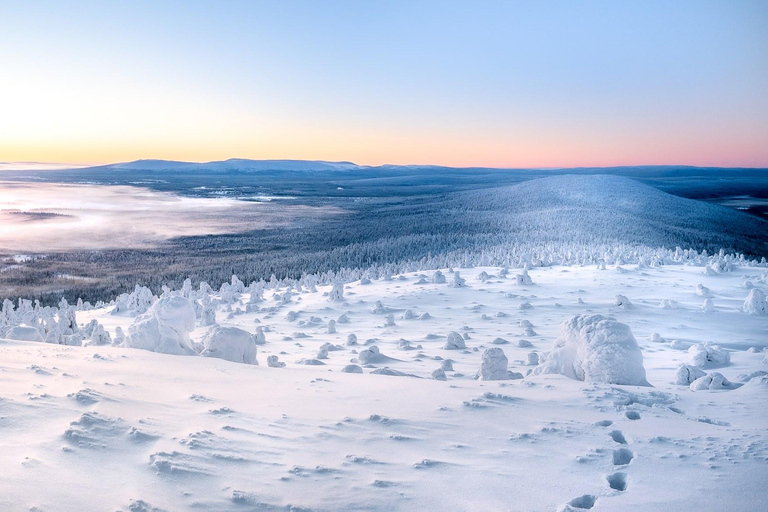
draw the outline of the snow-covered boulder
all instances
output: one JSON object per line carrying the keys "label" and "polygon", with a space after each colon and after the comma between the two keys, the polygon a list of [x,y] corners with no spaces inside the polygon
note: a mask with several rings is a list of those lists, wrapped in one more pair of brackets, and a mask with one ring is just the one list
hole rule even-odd
{"label": "snow-covered boulder", "polygon": [[286,366],[286,363],[282,362],[279,361],[278,356],[274,355],[271,355],[267,357],[267,363],[268,367],[273,368],[282,368]]}
{"label": "snow-covered boulder", "polygon": [[257,352],[256,344],[253,335],[242,329],[234,327],[228,327],[216,326],[204,336],[202,340],[203,349],[199,355],[206,357],[213,357],[223,359],[234,362],[257,365],[258,363],[256,358]]}
{"label": "snow-covered boulder", "polygon": [[443,348],[447,350],[458,350],[466,348],[465,340],[458,332],[451,331],[447,336],[446,342]]}
{"label": "snow-covered boulder", "polygon": [[3,337],[7,339],[20,341],[41,342],[45,341],[39,330],[35,327],[23,325],[17,325],[8,329]]}
{"label": "snow-covered boulder", "polygon": [[684,385],[689,386],[693,382],[701,377],[705,376],[707,373],[697,367],[686,364],[681,364],[676,373],[675,378],[675,383],[679,385]]}
{"label": "snow-covered boulder", "polygon": [[698,284],[694,293],[698,296],[705,298],[710,298],[712,297],[711,290],[707,287],[701,284]]}
{"label": "snow-covered boulder", "polygon": [[593,383],[603,383],[648,386],[644,367],[642,354],[628,325],[600,315],[578,315],[560,324],[560,337],[554,341],[553,349],[540,355],[541,363],[534,370],[534,374],[558,373],[573,379]]}
{"label": "snow-covered boulder", "polygon": [[764,293],[760,290],[756,288],[753,288],[747,297],[744,302],[743,309],[744,312],[751,315],[768,315],[768,302]]}
{"label": "snow-covered boulder", "polygon": [[479,380],[508,380],[508,360],[502,348],[494,347],[485,350],[482,355],[481,365],[477,375]]}
{"label": "snow-covered boulder", "polygon": [[128,329],[128,336],[121,346],[129,348],[137,348],[151,351],[171,354],[188,355],[196,355],[189,338],[189,334],[195,327],[195,311],[190,301],[182,296],[171,296],[160,299],[145,313],[136,318],[133,323]]}
{"label": "snow-covered boulder", "polygon": [[694,366],[700,368],[707,368],[723,366],[730,363],[730,353],[721,347],[710,343],[699,343],[688,348],[689,359],[689,363]]}

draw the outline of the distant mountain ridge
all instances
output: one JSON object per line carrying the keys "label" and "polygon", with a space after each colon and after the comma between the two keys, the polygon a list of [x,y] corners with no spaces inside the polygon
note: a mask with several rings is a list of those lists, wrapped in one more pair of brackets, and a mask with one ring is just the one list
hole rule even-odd
{"label": "distant mountain ridge", "polygon": [[350,162],[336,162],[283,159],[285,160],[254,160],[233,158],[226,160],[201,163],[147,159],[95,167],[100,168],[126,170],[157,171],[167,170],[174,171],[207,171],[216,172],[239,171],[344,171],[358,169],[362,167]]}

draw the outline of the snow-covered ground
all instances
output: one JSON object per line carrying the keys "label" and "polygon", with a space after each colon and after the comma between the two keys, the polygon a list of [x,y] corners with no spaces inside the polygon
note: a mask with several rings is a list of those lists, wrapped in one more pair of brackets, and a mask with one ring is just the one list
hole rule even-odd
{"label": "snow-covered ground", "polygon": [[[518,510],[762,511],[768,509],[768,363],[768,316],[744,303],[752,288],[768,290],[765,267],[740,267],[724,273],[682,264],[656,267],[621,266],[531,268],[530,285],[520,269],[476,268],[459,270],[466,286],[454,287],[454,274],[443,268],[444,283],[432,271],[348,284],[334,297],[329,286],[298,290],[264,290],[263,301],[250,303],[250,295],[233,290],[235,303],[203,305],[191,331],[184,307],[153,308],[138,321],[133,313],[110,314],[112,307],[76,312],[81,328],[95,318],[115,340],[119,332],[148,344],[156,335],[178,343],[175,349],[249,360],[247,338],[213,332],[211,309],[219,326],[264,332],[265,343],[257,345],[258,366],[209,357],[172,355],[106,345],[81,347],[28,341],[0,340],[0,509],[54,511],[111,510]],[[550,372],[565,360],[579,380]],[[622,377],[642,381],[641,369],[650,386],[611,384]],[[577,315],[602,315],[616,322],[584,319],[560,326]],[[693,387],[675,382],[708,373]],[[642,354],[642,369],[636,366],[635,339]],[[511,377],[503,380],[475,380],[482,365],[484,378]],[[545,355],[558,343],[559,361]],[[508,362],[507,373],[497,350],[501,349]],[[284,366],[266,364],[275,355]]]}

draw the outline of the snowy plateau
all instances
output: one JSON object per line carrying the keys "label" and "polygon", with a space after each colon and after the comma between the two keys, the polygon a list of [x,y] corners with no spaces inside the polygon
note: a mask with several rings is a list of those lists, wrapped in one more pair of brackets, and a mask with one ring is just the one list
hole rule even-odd
{"label": "snowy plateau", "polygon": [[[64,306],[54,314],[54,308],[4,307],[4,323],[26,324],[26,328],[5,327],[0,347],[0,409],[2,488],[0,507],[4,510],[641,510],[650,511],[765,510],[768,475],[768,432],[766,424],[768,317],[765,310],[766,268],[713,259],[643,264],[532,267],[528,270],[482,267],[383,275],[335,285],[294,284],[286,287],[246,286],[236,279],[214,292],[211,288],[168,290],[159,298],[142,288],[104,308]],[[80,347],[49,343],[57,336]]]}
{"label": "snowy plateau", "polygon": [[[721,206],[674,196],[624,177],[553,177],[496,188],[459,190],[442,196],[391,199],[387,207],[373,206],[375,195],[311,204],[342,209],[361,222],[348,228],[331,213],[320,238],[309,238],[320,222],[283,229],[271,245],[299,254],[304,246],[316,251],[288,263],[314,269],[290,278],[255,279],[233,276],[230,260],[200,260],[214,278],[227,271],[225,279],[168,279],[165,286],[136,286],[107,300],[5,300],[0,311],[0,510],[17,511],[451,511],[768,511],[768,265],[765,260],[766,221]],[[37,267],[43,278],[66,258],[29,255],[9,260],[6,277]],[[285,258],[282,253],[259,253],[242,268],[256,274]],[[203,247],[195,237],[184,239],[188,252],[171,254],[170,269]],[[145,269],[161,278],[171,272],[158,257]],[[321,247],[343,225],[343,247]],[[351,172],[342,164],[323,170],[343,177]],[[265,233],[240,236],[250,244]],[[151,200],[176,204],[152,191]],[[359,235],[376,228],[376,239]],[[47,217],[24,222],[61,222]]]}

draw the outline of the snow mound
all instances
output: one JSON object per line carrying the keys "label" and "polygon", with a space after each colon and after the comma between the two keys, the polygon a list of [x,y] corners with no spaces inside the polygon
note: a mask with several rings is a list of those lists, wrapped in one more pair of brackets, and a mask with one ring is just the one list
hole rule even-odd
{"label": "snow mound", "polygon": [[705,368],[723,366],[730,363],[730,354],[724,349],[717,345],[710,343],[701,343],[691,346],[688,350],[690,364],[699,368]]}
{"label": "snow mound", "polygon": [[34,327],[22,325],[18,325],[10,328],[3,337],[11,340],[37,342],[43,342],[44,340],[39,330]]}
{"label": "snow mound", "polygon": [[483,352],[481,364],[478,374],[478,380],[508,380],[508,359],[501,348],[495,347],[487,349]]}
{"label": "snow mound", "polygon": [[541,363],[534,370],[534,374],[561,374],[573,379],[588,382],[648,386],[644,367],[642,354],[628,325],[600,315],[578,315],[560,324],[560,336],[554,343],[552,351],[540,355]]}
{"label": "snow mound", "polygon": [[145,313],[139,316],[128,329],[129,334],[121,346],[129,348],[136,348],[163,353],[183,355],[196,355],[188,335],[195,327],[195,311],[189,300],[181,296],[172,296],[160,299]]}
{"label": "snow mound", "polygon": [[228,327],[216,326],[204,336],[202,340],[203,349],[199,355],[206,357],[213,357],[223,359],[234,362],[258,365],[256,357],[257,353],[256,343],[253,335],[244,330],[234,327]]}

